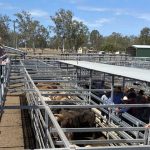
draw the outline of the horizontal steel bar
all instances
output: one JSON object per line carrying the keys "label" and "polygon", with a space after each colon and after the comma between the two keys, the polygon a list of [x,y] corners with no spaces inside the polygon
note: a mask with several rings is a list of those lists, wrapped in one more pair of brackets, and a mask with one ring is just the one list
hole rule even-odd
{"label": "horizontal steel bar", "polygon": [[[115,127],[117,128],[111,127],[104,127],[106,128],[101,127],[99,128],[63,128],[61,129],[65,132],[94,132],[109,131],[143,131],[148,130],[144,127],[125,127],[127,128],[123,127]],[[56,129],[52,129],[51,132],[56,132]]]}
{"label": "horizontal steel bar", "polygon": [[79,95],[77,96],[84,95],[90,95],[87,93],[69,93],[71,92],[67,93],[62,94],[64,93],[47,93],[41,92],[41,95],[46,96],[58,96],[56,95],[61,96],[59,95],[66,96],[74,96],[77,95],[75,96]]}
{"label": "horizontal steel bar", "polygon": [[[69,108],[73,109],[84,108],[82,109],[91,108],[106,108],[111,107],[109,108],[120,107],[150,107],[150,105],[146,106],[148,105],[144,105],[144,106],[141,104],[142,105],[138,104],[139,106],[134,105],[136,104],[127,104],[127,106],[122,106],[122,104],[119,105],[48,105],[49,108]],[[44,109],[44,106],[43,105],[25,106],[26,105],[19,106],[15,105],[17,106],[0,106],[0,109],[3,109],[1,110],[6,109]],[[70,102],[72,101],[67,101]]]}
{"label": "horizontal steel bar", "polygon": [[[40,88],[40,91],[107,91],[111,91],[111,89],[45,89],[47,90],[42,89],[42,90]],[[29,88],[29,90],[30,90],[30,89]]]}
{"label": "horizontal steel bar", "polygon": [[[145,145],[131,146],[111,146],[107,147],[109,146],[105,146],[93,147],[95,146],[89,147],[81,147],[73,145],[72,146],[71,148],[50,148],[50,150],[149,150],[150,148],[150,146],[149,145]],[[41,149],[44,150],[49,150],[49,148],[45,149]],[[34,149],[37,150],[42,150],[40,149]]]}
{"label": "horizontal steel bar", "polygon": [[103,147],[77,147],[76,150],[150,150],[150,145],[135,145],[137,146],[133,145],[135,146],[111,146],[107,147],[109,146]]}
{"label": "horizontal steel bar", "polygon": [[49,105],[50,108],[107,108],[110,107],[108,108],[122,107],[150,107],[150,104],[117,104],[115,105]]}
{"label": "horizontal steel bar", "polygon": [[24,106],[0,106],[0,110],[9,109],[44,109],[44,106],[34,106],[36,105],[32,106],[28,106],[22,105]]}
{"label": "horizontal steel bar", "polygon": [[49,82],[51,83],[52,82],[75,82],[76,84],[77,80],[71,80],[73,79],[69,80],[46,80],[48,79],[44,80],[45,79],[41,80],[42,79],[38,80],[35,80],[33,79],[34,82],[47,82],[45,83]]}
{"label": "horizontal steel bar", "polygon": [[85,103],[87,101],[81,100],[68,100],[70,101],[66,100],[52,100],[48,101],[48,100],[44,102],[54,103],[57,102],[63,103],[67,102],[74,103]]}
{"label": "horizontal steel bar", "polygon": [[[142,143],[145,141],[142,139],[121,139],[117,140],[111,139],[107,140],[103,140],[99,139],[101,140],[71,140],[70,143],[75,144],[102,144],[106,143],[104,144],[115,143]],[[61,145],[64,144],[60,141],[56,141],[56,145]]]}

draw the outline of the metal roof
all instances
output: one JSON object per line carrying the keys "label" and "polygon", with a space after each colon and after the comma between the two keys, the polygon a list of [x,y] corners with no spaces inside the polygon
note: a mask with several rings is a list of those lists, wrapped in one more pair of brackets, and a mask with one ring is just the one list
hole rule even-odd
{"label": "metal roof", "polygon": [[150,45],[132,45],[132,47],[137,48],[150,48]]}
{"label": "metal roof", "polygon": [[134,79],[143,81],[150,82],[150,70],[134,68],[126,67],[122,66],[118,66],[105,64],[92,62],[84,61],[77,61],[67,60],[65,61],[61,60],[58,62],[60,62],[73,65],[76,66],[77,66],[88,69],[106,73],[115,75],[125,77]]}

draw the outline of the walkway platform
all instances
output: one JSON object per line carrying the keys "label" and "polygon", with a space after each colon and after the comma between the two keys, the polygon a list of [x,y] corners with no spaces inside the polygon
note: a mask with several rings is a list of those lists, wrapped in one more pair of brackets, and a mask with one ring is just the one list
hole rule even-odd
{"label": "walkway platform", "polygon": [[[17,109],[15,110],[5,110],[2,116],[0,123],[0,150],[7,150],[5,149],[12,150],[19,150],[24,149],[23,128],[22,130],[21,110]],[[7,96],[5,104],[5,106],[16,105],[20,105],[20,97],[18,96]]]}

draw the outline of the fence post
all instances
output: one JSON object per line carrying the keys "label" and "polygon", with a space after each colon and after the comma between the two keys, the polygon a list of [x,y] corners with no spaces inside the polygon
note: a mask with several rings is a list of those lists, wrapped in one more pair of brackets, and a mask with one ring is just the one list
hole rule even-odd
{"label": "fence post", "polygon": [[1,84],[2,78],[2,65],[0,65],[0,105],[2,105],[2,82]]}
{"label": "fence post", "polygon": [[46,123],[45,130],[45,147],[48,148],[48,134],[47,136],[48,128],[48,115],[46,111],[45,112],[45,125]]}

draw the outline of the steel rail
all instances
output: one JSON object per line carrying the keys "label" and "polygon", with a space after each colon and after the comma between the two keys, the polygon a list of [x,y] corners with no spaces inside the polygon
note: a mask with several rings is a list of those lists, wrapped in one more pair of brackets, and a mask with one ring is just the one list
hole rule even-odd
{"label": "steel rail", "polygon": [[[148,107],[149,109],[150,105],[150,104],[142,104],[144,105],[140,104],[136,105],[137,104],[123,104],[107,105],[47,105],[45,101],[43,100],[47,106],[47,107],[52,108],[69,108],[73,109],[82,108],[84,109],[89,108],[109,108],[107,107],[112,108],[118,107],[122,108],[120,107],[125,107],[129,108],[128,107],[130,108],[135,107],[137,108]],[[46,105],[40,105],[26,106],[22,105],[24,106],[17,105],[19,106],[15,105],[17,106],[0,106],[0,109],[44,109],[44,106]],[[42,99],[44,98],[40,98],[40,102]],[[70,100],[69,102],[71,102]]]}
{"label": "steel rail", "polygon": [[[71,140],[70,143],[75,144],[85,144],[83,145],[90,144],[102,144],[106,143],[105,144],[115,143],[119,144],[117,143],[144,143],[144,139],[131,139],[127,140],[129,139],[125,139],[113,140],[115,139],[104,140],[98,139],[100,140]],[[56,141],[56,145],[61,145],[64,144],[60,141]]]}
{"label": "steel rail", "polygon": [[[45,102],[43,98],[40,93],[40,92],[36,86],[35,87],[34,83],[31,78],[26,69],[25,67],[24,70],[29,80],[30,80],[33,87],[36,91],[41,101],[41,102],[45,108],[45,110],[50,118],[51,118],[51,120],[56,128],[59,135],[64,145],[69,148],[70,146],[71,148],[71,145],[68,140],[66,136],[61,129],[61,128],[55,118],[53,114]],[[21,65],[23,65],[24,66],[22,61],[21,60]]]}

